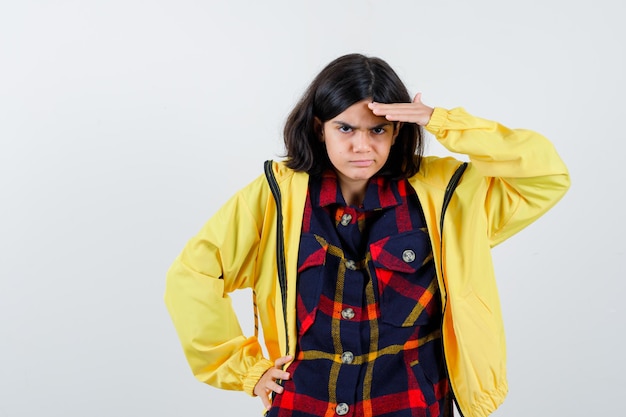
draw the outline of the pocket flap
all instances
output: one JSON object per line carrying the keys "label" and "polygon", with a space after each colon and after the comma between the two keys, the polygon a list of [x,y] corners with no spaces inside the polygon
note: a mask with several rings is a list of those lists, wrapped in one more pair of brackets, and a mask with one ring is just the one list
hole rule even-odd
{"label": "pocket flap", "polygon": [[377,268],[383,268],[388,270],[406,273],[410,274],[415,272],[432,257],[432,251],[428,235],[423,231],[417,230],[385,238],[371,244],[370,249],[373,264]]}

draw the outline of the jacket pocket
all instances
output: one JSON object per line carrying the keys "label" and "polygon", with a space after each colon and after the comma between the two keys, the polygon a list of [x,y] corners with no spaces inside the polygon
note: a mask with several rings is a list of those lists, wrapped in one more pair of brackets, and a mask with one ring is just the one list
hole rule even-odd
{"label": "jacket pocket", "polygon": [[301,236],[298,262],[297,301],[298,330],[300,335],[304,334],[314,322],[319,305],[323,282],[324,274],[324,269],[326,261],[327,245],[321,243],[324,242],[313,234],[306,233]]}
{"label": "jacket pocket", "polygon": [[434,269],[432,251],[429,238],[426,231],[417,230],[385,238],[371,244],[370,250],[378,295],[381,320],[386,323],[401,327],[409,327],[428,323],[430,317],[436,310],[440,304],[436,277]]}

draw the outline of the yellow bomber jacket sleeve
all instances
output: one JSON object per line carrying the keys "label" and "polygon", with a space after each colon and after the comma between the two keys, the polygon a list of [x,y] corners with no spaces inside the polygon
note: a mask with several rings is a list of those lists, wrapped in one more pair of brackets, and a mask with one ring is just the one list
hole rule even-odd
{"label": "yellow bomber jacket sleeve", "polygon": [[261,220],[257,218],[261,211],[257,208],[266,200],[265,187],[261,187],[261,179],[257,179],[246,188],[255,192],[239,192],[233,197],[207,222],[199,233],[189,241],[168,271],[166,282],[165,301],[182,345],[186,357],[194,375],[198,380],[223,389],[244,391],[253,396],[254,385],[266,370],[274,365],[271,361],[264,359],[262,349],[256,336],[244,336],[232,306],[231,299],[228,294],[236,289],[253,287],[259,241],[259,231]]}
{"label": "yellow bomber jacket sleeve", "polygon": [[422,202],[432,203],[423,206],[432,240],[444,308],[442,331],[445,359],[455,397],[464,416],[471,417],[487,417],[503,402],[508,390],[506,375],[506,345],[500,305],[490,249],[522,229],[546,212],[564,195],[570,184],[568,171],[551,143],[541,135],[533,131],[508,128],[496,122],[471,116],[461,108],[449,110],[436,108],[426,129],[433,134],[439,142],[452,152],[468,155],[470,162],[450,200],[442,227],[440,226],[443,190],[459,162],[451,158],[425,158],[419,175],[411,180]]}
{"label": "yellow bomber jacket sleeve", "polygon": [[462,108],[448,110],[436,107],[426,129],[435,135],[438,141],[450,151],[468,155],[472,165],[485,180],[489,182],[484,200],[486,214],[488,221],[488,234],[491,246],[495,246],[522,229],[550,209],[565,193],[570,185],[569,172],[550,141],[537,132],[523,129],[510,129],[497,122],[472,116]]}

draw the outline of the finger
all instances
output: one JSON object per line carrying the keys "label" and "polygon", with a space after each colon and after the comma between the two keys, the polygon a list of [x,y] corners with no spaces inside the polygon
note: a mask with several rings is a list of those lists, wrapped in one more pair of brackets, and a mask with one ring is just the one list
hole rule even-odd
{"label": "finger", "polygon": [[255,387],[253,391],[254,394],[260,398],[264,407],[268,410],[269,410],[271,406],[271,402],[268,395],[270,391],[268,390],[264,387],[265,383],[263,380],[260,380]]}
{"label": "finger", "polygon": [[257,395],[261,398],[264,408],[265,407],[266,410],[269,410],[271,407],[271,403],[268,396],[267,392],[264,391],[261,395]]}
{"label": "finger", "polygon": [[391,111],[393,109],[417,109],[416,105],[423,105],[422,99],[422,93],[417,93],[414,97],[412,103],[382,103],[374,102],[368,103],[368,107],[375,113],[383,113]]}
{"label": "finger", "polygon": [[416,103],[412,102],[410,103],[369,103],[371,104],[371,108],[376,110],[383,109],[413,109],[421,107]]}
{"label": "finger", "polygon": [[418,114],[422,113],[429,108],[421,103],[409,103],[401,104],[390,104],[380,105],[376,107],[372,110],[374,114],[382,116],[390,114],[407,115]]}
{"label": "finger", "polygon": [[291,361],[292,357],[291,355],[286,355],[288,356],[279,357],[281,358],[276,359],[275,363],[275,367],[279,368],[280,367],[281,367],[290,361]]}
{"label": "finger", "polygon": [[404,118],[419,117],[427,112],[423,110],[418,111],[414,110],[413,111],[407,110],[397,110],[395,111],[391,111],[386,113],[384,116],[389,117],[400,118]]}
{"label": "finger", "polygon": [[268,378],[269,377],[272,381],[275,380],[288,380],[290,377],[290,373],[285,371],[283,371],[279,368],[274,368],[267,371]]}
{"label": "finger", "polygon": [[394,121],[411,122],[415,122],[419,120],[424,116],[425,112],[405,111],[395,111],[393,112],[389,112],[383,115],[387,120]]}
{"label": "finger", "polygon": [[387,114],[394,113],[403,112],[401,113],[415,112],[418,108],[415,103],[396,103],[388,104],[374,103],[370,103],[373,105],[369,107],[375,115],[383,116]]}
{"label": "finger", "polygon": [[276,392],[274,393],[281,394],[284,390],[284,388],[280,385],[274,381],[270,381],[266,384],[266,388],[271,391]]}

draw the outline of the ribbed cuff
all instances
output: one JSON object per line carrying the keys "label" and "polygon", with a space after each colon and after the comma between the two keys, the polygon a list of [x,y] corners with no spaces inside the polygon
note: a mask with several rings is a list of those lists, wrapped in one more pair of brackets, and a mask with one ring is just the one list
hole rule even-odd
{"label": "ribbed cuff", "polygon": [[273,362],[264,358],[263,358],[252,367],[250,368],[248,373],[244,379],[243,384],[243,389],[247,394],[251,396],[255,396],[253,392],[255,387],[257,383],[261,377],[266,371],[274,366]]}
{"label": "ribbed cuff", "polygon": [[440,107],[435,107],[428,124],[425,126],[426,130],[435,135],[439,132],[444,125],[448,118],[448,110]]}

